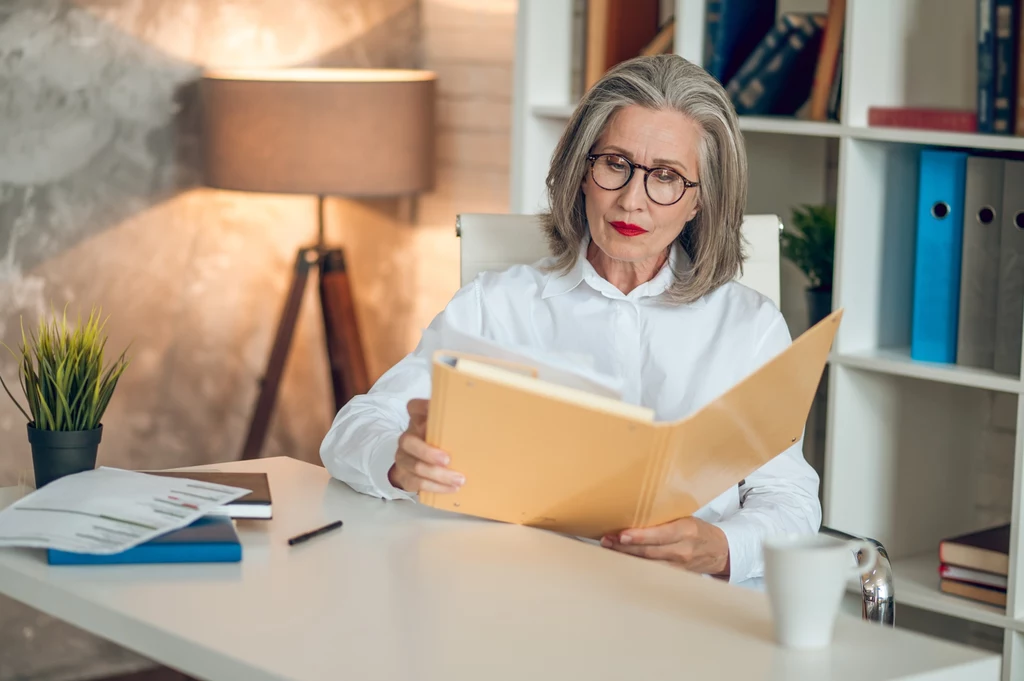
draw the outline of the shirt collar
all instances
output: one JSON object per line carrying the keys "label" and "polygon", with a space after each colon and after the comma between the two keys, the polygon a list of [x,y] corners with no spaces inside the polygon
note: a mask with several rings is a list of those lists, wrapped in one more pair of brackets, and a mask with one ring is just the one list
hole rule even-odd
{"label": "shirt collar", "polygon": [[598,274],[586,256],[590,240],[589,231],[581,240],[574,265],[566,274],[550,273],[542,293],[544,299],[570,292],[585,281],[595,290],[610,298],[634,300],[639,298],[654,297],[663,293],[673,284],[675,271],[680,268],[689,269],[691,261],[678,240],[673,242],[667,262],[651,280],[640,285],[627,295],[623,293]]}

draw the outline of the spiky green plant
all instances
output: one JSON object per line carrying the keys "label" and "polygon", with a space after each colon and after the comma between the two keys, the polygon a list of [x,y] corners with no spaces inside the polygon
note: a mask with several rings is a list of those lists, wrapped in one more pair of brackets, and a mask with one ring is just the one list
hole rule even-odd
{"label": "spiky green plant", "polygon": [[107,339],[104,333],[105,321],[101,322],[99,309],[92,309],[88,322],[83,325],[80,317],[75,328],[69,326],[65,312],[59,319],[54,314],[49,321],[41,319],[37,333],[26,333],[22,322],[22,342],[17,352],[5,345],[18,361],[18,374],[29,409],[22,407],[0,375],[0,384],[31,425],[37,429],[56,431],[73,431],[90,430],[98,427],[119,380],[129,363],[125,352],[104,367],[104,351]]}
{"label": "spiky green plant", "polygon": [[797,265],[809,279],[811,290],[832,290],[835,231],[835,209],[829,206],[802,205],[793,209],[792,231],[780,234],[782,255]]}

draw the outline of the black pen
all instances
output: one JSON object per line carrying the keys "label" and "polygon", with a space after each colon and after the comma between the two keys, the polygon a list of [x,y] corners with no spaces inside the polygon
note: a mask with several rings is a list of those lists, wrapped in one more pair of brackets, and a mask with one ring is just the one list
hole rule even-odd
{"label": "black pen", "polygon": [[341,520],[338,520],[316,529],[293,537],[288,540],[288,545],[295,545],[306,541],[319,535],[340,527],[344,524]]}

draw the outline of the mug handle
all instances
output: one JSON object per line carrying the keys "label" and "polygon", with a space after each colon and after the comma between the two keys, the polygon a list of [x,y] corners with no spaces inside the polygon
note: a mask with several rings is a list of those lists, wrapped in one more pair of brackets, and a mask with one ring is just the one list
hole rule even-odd
{"label": "mug handle", "polygon": [[855,539],[847,541],[847,545],[851,550],[864,552],[867,556],[866,562],[855,567],[851,568],[850,577],[860,577],[872,571],[876,566],[879,556],[877,549],[871,542],[861,539]]}

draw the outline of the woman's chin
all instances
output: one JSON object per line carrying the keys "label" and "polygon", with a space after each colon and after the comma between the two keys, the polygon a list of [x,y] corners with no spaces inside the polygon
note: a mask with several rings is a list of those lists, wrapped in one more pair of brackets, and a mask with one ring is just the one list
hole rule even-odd
{"label": "woman's chin", "polygon": [[606,256],[615,260],[626,261],[642,261],[654,257],[657,253],[651,253],[649,245],[645,244],[643,235],[636,237],[627,237],[613,232],[607,239],[602,240],[598,245]]}

